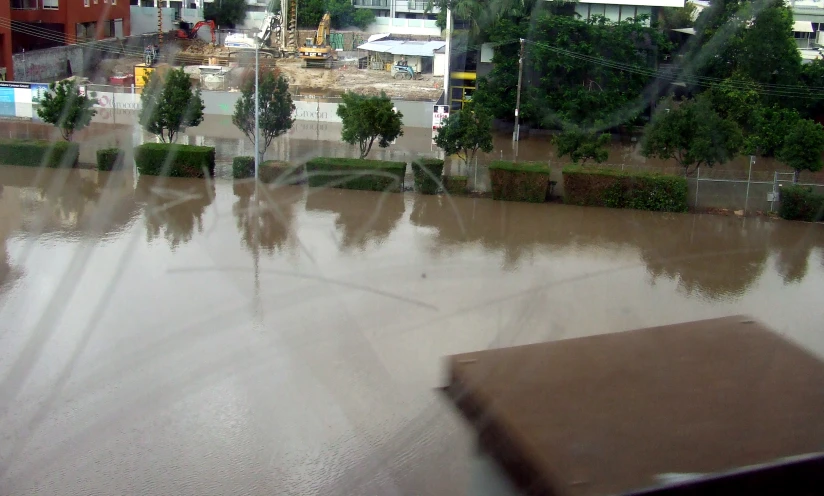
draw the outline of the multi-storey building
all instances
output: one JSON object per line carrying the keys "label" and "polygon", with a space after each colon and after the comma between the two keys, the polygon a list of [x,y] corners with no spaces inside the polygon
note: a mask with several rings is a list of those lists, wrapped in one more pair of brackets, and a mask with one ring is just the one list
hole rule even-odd
{"label": "multi-storey building", "polygon": [[13,80],[12,47],[11,15],[10,2],[6,1],[0,1],[0,81]]}
{"label": "multi-storey building", "polygon": [[130,34],[130,9],[128,0],[11,0],[12,42],[14,51],[38,49],[114,37],[124,37]]}
{"label": "multi-storey building", "polygon": [[377,32],[387,32],[397,34],[403,34],[437,36],[442,32],[436,25],[437,7],[432,6],[430,0],[353,0],[353,5],[360,9],[371,9],[376,17],[375,23],[370,27],[370,31]]}

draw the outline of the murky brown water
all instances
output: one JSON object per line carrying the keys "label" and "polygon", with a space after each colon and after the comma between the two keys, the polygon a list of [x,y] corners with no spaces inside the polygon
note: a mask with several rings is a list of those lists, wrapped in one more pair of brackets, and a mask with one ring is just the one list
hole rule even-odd
{"label": "murky brown water", "polygon": [[184,180],[134,179],[130,174],[0,168],[0,278],[0,491],[2,495],[172,494],[176,495],[369,494],[466,494],[471,440],[468,430],[433,389],[443,382],[441,357],[458,352],[580,336],[738,313],[751,314],[823,357],[821,295],[824,288],[824,231],[821,226],[776,221],[495,202],[489,200],[294,188],[257,191],[263,211],[255,210],[255,186]]}

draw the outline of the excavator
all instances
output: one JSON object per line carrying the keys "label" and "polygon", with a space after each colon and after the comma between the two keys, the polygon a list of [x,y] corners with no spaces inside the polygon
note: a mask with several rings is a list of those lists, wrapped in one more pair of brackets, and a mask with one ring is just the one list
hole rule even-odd
{"label": "excavator", "polygon": [[281,7],[280,12],[270,12],[266,14],[257,33],[251,36],[243,33],[231,33],[224,39],[224,47],[237,49],[240,52],[254,51],[257,47],[263,57],[284,57],[296,55],[298,51],[297,42],[297,0],[281,0]]}
{"label": "excavator", "polygon": [[213,20],[209,20],[207,21],[200,21],[192,26],[188,23],[184,22],[180,22],[179,27],[175,34],[177,39],[192,39],[196,38],[198,30],[203,26],[207,26],[210,28],[212,45],[216,44],[216,26]]}
{"label": "excavator", "polygon": [[329,12],[326,12],[320,22],[318,29],[314,38],[307,38],[304,44],[299,50],[299,56],[304,62],[304,67],[318,67],[331,68],[334,60],[338,57],[335,51],[331,46],[330,41],[330,33],[331,17]]}

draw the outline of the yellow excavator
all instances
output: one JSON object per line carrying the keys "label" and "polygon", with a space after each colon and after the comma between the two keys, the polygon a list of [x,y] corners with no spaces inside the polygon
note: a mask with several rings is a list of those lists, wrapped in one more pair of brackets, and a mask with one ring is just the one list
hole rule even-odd
{"label": "yellow excavator", "polygon": [[331,17],[328,11],[326,12],[320,22],[318,29],[314,38],[307,38],[303,46],[299,47],[299,56],[304,62],[304,67],[318,67],[331,68],[333,63],[337,59],[337,55],[330,43],[330,33]]}

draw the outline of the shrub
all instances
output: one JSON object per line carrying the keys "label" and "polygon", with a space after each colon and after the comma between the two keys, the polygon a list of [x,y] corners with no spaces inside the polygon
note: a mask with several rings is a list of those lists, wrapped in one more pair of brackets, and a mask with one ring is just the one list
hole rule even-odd
{"label": "shrub", "polygon": [[109,148],[96,151],[97,163],[97,170],[102,171],[110,171],[122,168],[123,158],[123,151],[117,148]]}
{"label": "shrub", "polygon": [[444,161],[435,159],[422,158],[415,160],[412,164],[412,168],[416,190],[421,193],[426,194],[437,194],[442,184],[441,178],[443,171]]}
{"label": "shrub", "polygon": [[75,143],[63,142],[55,142],[32,140],[5,140],[0,142],[0,164],[35,167],[43,166],[52,168],[65,167],[76,167],[79,155],[79,145]]}
{"label": "shrub", "polygon": [[517,163],[502,161],[493,161],[489,168],[493,199],[498,200],[532,202],[540,203],[545,201],[549,184],[549,167],[545,164],[533,162],[523,162]]}
{"label": "shrub", "polygon": [[215,149],[210,147],[160,143],[149,143],[135,147],[135,163],[140,174],[149,175],[163,175],[173,177],[194,177],[201,178],[207,176],[214,176],[215,164]]}
{"label": "shrub", "polygon": [[824,220],[824,195],[813,192],[811,187],[792,185],[781,188],[779,214],[781,218],[789,220],[799,220],[811,222],[816,222]]}
{"label": "shrub", "polygon": [[263,163],[260,168],[259,175],[260,181],[264,183],[271,183],[278,182],[284,185],[298,184],[302,182],[303,170],[303,166],[295,167],[291,166],[289,163],[275,160],[271,160]]}
{"label": "shrub", "polygon": [[468,180],[468,176],[443,176],[444,185],[444,189],[450,194],[462,194],[466,193]]}
{"label": "shrub", "polygon": [[564,190],[564,203],[585,206],[597,206],[655,211],[682,212],[687,211],[687,182],[684,177],[649,173],[626,172],[609,169],[593,169],[576,166],[570,166],[563,170]]}
{"label": "shrub", "polygon": [[311,160],[306,163],[309,187],[332,187],[350,189],[399,192],[401,190],[406,169],[406,163],[364,159],[319,157]]}
{"label": "shrub", "polygon": [[255,161],[254,157],[244,156],[233,157],[232,168],[232,172],[233,178],[240,179],[254,177],[255,167]]}

